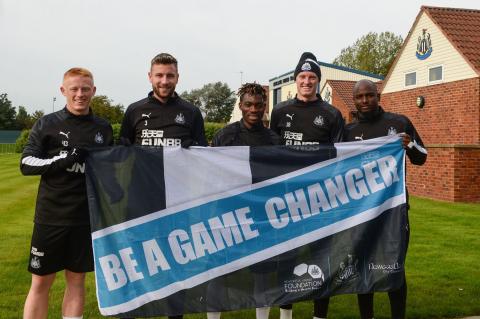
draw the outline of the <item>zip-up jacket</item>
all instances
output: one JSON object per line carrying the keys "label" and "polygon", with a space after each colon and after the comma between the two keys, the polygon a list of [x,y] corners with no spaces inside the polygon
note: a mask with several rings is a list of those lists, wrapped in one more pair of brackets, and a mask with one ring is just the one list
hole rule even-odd
{"label": "zip-up jacket", "polygon": [[254,126],[250,129],[246,128],[242,120],[228,125],[217,132],[212,141],[212,146],[257,146],[280,145],[280,138],[276,133],[260,124]]}
{"label": "zip-up jacket", "polygon": [[302,101],[296,98],[282,102],[276,105],[272,111],[270,128],[280,136],[283,145],[302,145],[332,143],[341,142],[344,126],[344,120],[339,110],[328,103],[324,101],[317,94],[317,100],[308,102]]}
{"label": "zip-up jacket", "polygon": [[151,91],[146,98],[131,104],[127,109],[122,124],[120,133],[121,143],[126,144],[133,144],[145,146],[189,146],[194,145],[207,146],[207,142],[205,136],[203,120],[200,110],[193,105],[179,97],[176,93],[164,103],[155,98]]}
{"label": "zip-up jacket", "polygon": [[374,112],[370,114],[363,114],[359,111],[359,119],[345,126],[344,141],[348,141],[363,140],[400,133],[406,133],[411,137],[411,142],[406,151],[406,153],[411,163],[417,165],[421,165],[426,162],[427,152],[421,139],[418,133],[411,122],[406,116],[389,112],[385,112],[381,106]]}
{"label": "zip-up jacket", "polygon": [[91,112],[87,115],[77,116],[65,109],[46,115],[36,122],[30,132],[29,138],[22,155],[20,165],[21,172],[25,175],[41,175],[37,198],[34,222],[39,224],[65,226],[89,225],[89,215],[86,191],[84,154],[86,148],[93,147],[108,146],[113,144],[113,135],[111,126],[104,120],[94,116]]}

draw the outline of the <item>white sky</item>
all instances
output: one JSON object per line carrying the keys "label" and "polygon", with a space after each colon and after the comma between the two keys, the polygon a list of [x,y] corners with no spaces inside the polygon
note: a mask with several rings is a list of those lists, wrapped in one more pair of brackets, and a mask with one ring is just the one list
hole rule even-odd
{"label": "white sky", "polygon": [[422,5],[480,9],[480,0],[449,0],[357,1],[335,0],[331,1],[303,0],[288,1],[282,0],[175,0],[0,0],[0,93],[7,93],[14,106],[24,105],[30,113],[37,109],[52,112],[52,99],[56,97],[55,107],[56,111],[64,105],[64,99],[59,90],[63,73],[71,67],[80,66],[90,69],[94,75],[98,95],[105,95],[126,107],[131,103],[144,97],[151,88],[147,78],[150,59],[159,52],[172,53],[179,61],[180,80],[177,89],[178,93],[200,87],[207,83],[219,81],[226,82],[234,90],[238,89],[243,71],[243,82],[252,81],[268,84],[269,79],[294,69],[302,51],[312,51],[320,61],[331,63],[341,50],[369,31],[377,32],[390,31],[405,38]]}

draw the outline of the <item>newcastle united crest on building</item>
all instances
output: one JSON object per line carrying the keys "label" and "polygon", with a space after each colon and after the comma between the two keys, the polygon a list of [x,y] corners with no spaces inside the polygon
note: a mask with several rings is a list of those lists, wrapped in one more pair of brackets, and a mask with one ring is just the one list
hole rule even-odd
{"label": "newcastle united crest on building", "polygon": [[432,48],[432,44],[431,40],[430,33],[426,33],[427,29],[423,29],[423,33],[422,36],[419,36],[417,45],[416,56],[418,59],[423,60],[427,59],[431,54],[433,50]]}
{"label": "newcastle united crest on building", "polygon": [[331,99],[331,92],[329,88],[327,86],[325,94],[324,99],[327,103],[330,103]]}

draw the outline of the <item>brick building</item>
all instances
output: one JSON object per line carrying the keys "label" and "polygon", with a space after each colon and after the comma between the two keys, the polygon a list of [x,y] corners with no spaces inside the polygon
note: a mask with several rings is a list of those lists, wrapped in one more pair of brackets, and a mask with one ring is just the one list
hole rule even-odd
{"label": "brick building", "polygon": [[419,167],[408,165],[408,185],[410,192],[416,195],[449,201],[480,202],[480,10],[445,8],[422,6],[397,57],[383,83],[381,104],[386,110],[408,116],[419,132],[429,153],[426,165]]}
{"label": "brick building", "polygon": [[[345,119],[346,123],[350,123],[357,115],[357,111],[353,101],[353,88],[356,82],[357,81],[337,80],[327,80],[325,84],[320,93],[323,99],[336,107],[341,112],[344,119]],[[377,83],[376,84],[379,91],[381,91],[383,81],[373,82]]]}

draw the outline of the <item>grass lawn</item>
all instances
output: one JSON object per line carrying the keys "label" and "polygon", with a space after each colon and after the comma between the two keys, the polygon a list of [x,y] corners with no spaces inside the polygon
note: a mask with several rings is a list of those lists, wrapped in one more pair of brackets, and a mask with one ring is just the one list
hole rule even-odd
{"label": "grass lawn", "polygon": [[[417,198],[412,198],[410,216],[412,232],[407,261],[408,301],[407,317],[412,318],[449,318],[476,315],[480,315],[480,204],[455,204]],[[22,318],[24,300],[30,286],[30,275],[26,270],[35,201],[39,178],[21,176],[18,166],[19,154],[0,154],[0,243],[0,318]],[[329,318],[359,318],[355,296],[338,296],[331,299],[329,314]],[[62,295],[64,285],[63,274],[60,273],[50,295],[50,318],[60,318]],[[90,273],[87,278],[87,297],[84,318],[102,318],[98,311],[95,294],[94,276]],[[375,300],[375,318],[389,318],[388,299],[385,294],[377,294]],[[294,318],[311,318],[312,310],[311,302],[294,304]],[[221,318],[255,318],[254,310],[225,313]],[[279,318],[278,307],[271,310],[270,318]],[[206,318],[205,314],[187,315],[186,318]]]}

